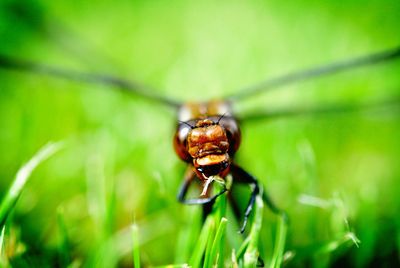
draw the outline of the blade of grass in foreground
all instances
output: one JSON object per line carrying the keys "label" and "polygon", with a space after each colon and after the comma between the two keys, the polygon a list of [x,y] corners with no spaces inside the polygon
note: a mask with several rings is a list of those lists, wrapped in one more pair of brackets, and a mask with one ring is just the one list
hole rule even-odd
{"label": "blade of grass in foreground", "polygon": [[244,267],[256,267],[259,255],[258,246],[260,233],[262,225],[262,221],[263,209],[264,204],[260,193],[256,198],[254,216],[254,222],[250,231],[249,237],[249,241],[247,247],[247,248],[244,254]]}
{"label": "blade of grass in foreground", "polygon": [[189,263],[192,267],[201,267],[201,262],[203,255],[204,252],[206,248],[208,240],[211,239],[210,237],[212,234],[214,224],[214,220],[213,218],[209,216],[206,220],[201,231],[197,244],[194,250],[190,260]]}
{"label": "blade of grass in foreground", "polygon": [[[222,254],[227,220],[225,219],[226,199],[226,193],[217,198],[213,206],[212,211],[207,217],[204,223],[195,247],[188,263],[192,267],[202,267],[206,268],[211,267],[216,263],[216,259],[223,261],[219,258],[223,258]],[[216,189],[216,193],[222,190],[222,186],[218,185],[215,185]]]}
{"label": "blade of grass in foreground", "polygon": [[310,258],[310,256],[314,256],[320,260],[323,256],[331,254],[343,248],[349,247],[354,245],[358,246],[360,240],[356,237],[354,233],[348,232],[339,237],[339,238],[324,242],[296,249],[292,251],[286,252],[291,254],[289,259],[285,259],[285,265],[289,261],[291,262],[295,261],[299,261],[305,259]]}
{"label": "blade of grass in foreground", "polygon": [[13,182],[5,197],[3,199],[0,206],[0,228],[4,228],[3,227],[7,219],[7,217],[14,207],[18,199],[21,194],[24,187],[32,172],[38,165],[60,149],[62,144],[60,143],[53,143],[51,142],[46,145],[23,166],[19,169]]}
{"label": "blade of grass in foreground", "polygon": [[206,254],[204,267],[213,267],[215,261],[217,257],[222,259],[222,253],[224,241],[224,236],[227,222],[227,218],[222,218],[220,222],[219,226],[216,232],[214,240],[213,240],[211,248],[209,252],[206,252],[209,254]]}
{"label": "blade of grass in foreground", "polygon": [[186,206],[184,207],[186,215],[184,225],[181,229],[180,234],[178,238],[176,249],[175,258],[175,263],[186,263],[188,260],[196,244],[198,235],[199,235],[202,226],[201,213],[201,207],[194,207]]}
{"label": "blade of grass in foreground", "polygon": [[321,245],[316,251],[316,254],[328,254],[334,252],[339,249],[339,247],[345,246],[346,245],[350,246],[351,245],[355,245],[358,247],[360,240],[356,237],[354,233],[350,232],[346,233],[341,237],[335,240],[333,240]]}
{"label": "blade of grass in foreground", "polygon": [[8,264],[7,259],[5,255],[4,244],[5,232],[6,226],[5,224],[2,228],[0,236],[0,267],[8,267]]}
{"label": "blade of grass in foreground", "polygon": [[64,211],[63,207],[58,207],[57,212],[57,221],[59,232],[60,239],[59,244],[58,250],[59,252],[59,261],[61,265],[62,263],[62,267],[68,267],[71,261],[70,250],[70,248],[68,236],[67,227],[65,223],[65,218]]}
{"label": "blade of grass in foreground", "polygon": [[4,225],[2,228],[0,236],[0,259],[2,258],[3,254],[3,248],[4,242],[5,230],[6,226]]}
{"label": "blade of grass in foreground", "polygon": [[133,260],[133,264],[135,268],[140,268],[140,256],[139,243],[139,239],[138,226],[135,224],[133,224],[132,227],[132,236],[133,248],[132,252]]}
{"label": "blade of grass in foreground", "polygon": [[274,250],[270,266],[272,268],[277,268],[281,267],[285,245],[287,230],[287,223],[285,219],[285,215],[281,215],[278,220],[278,226],[276,234]]}

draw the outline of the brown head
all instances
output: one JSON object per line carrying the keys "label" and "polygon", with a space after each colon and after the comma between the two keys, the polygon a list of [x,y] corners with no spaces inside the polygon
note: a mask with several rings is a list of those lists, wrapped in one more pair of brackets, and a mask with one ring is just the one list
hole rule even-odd
{"label": "brown head", "polygon": [[229,149],[229,142],[225,131],[223,127],[209,119],[203,119],[198,121],[193,129],[188,133],[187,142],[187,150],[193,160],[193,164],[197,173],[201,179],[205,179],[213,175],[219,175],[222,177],[226,176],[230,162],[228,151]]}
{"label": "brown head", "polygon": [[228,173],[231,161],[231,158],[237,149],[240,142],[240,132],[235,121],[232,117],[216,116],[212,116],[202,119],[195,119],[184,122],[180,122],[174,140],[174,144],[175,150],[180,158],[186,162],[193,164],[198,177],[203,180],[207,179],[208,177],[217,175],[224,178]]}
{"label": "brown head", "polygon": [[180,120],[174,138],[174,147],[177,154],[182,160],[193,165],[198,176],[202,181],[209,177],[218,175],[223,178],[229,173],[229,169],[232,159],[240,144],[240,130],[237,121],[232,117],[229,103],[218,101],[200,103],[187,103],[181,106],[179,112],[178,116]]}

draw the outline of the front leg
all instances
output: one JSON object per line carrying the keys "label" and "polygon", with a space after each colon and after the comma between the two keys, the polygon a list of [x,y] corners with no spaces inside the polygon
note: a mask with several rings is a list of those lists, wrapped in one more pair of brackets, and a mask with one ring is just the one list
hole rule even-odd
{"label": "front leg", "polygon": [[235,182],[251,184],[250,185],[252,188],[252,192],[245,211],[242,225],[239,232],[243,233],[247,224],[249,216],[254,206],[254,205],[256,198],[257,194],[258,196],[260,190],[258,182],[256,179],[237,165],[233,163],[231,165],[231,173]]}
{"label": "front leg", "polygon": [[[235,182],[244,183],[249,184],[252,188],[252,192],[245,211],[242,225],[239,232],[243,233],[247,224],[250,215],[255,203],[256,196],[259,194],[260,190],[259,184],[256,178],[251,175],[244,170],[236,164],[232,163],[231,166],[231,173]],[[278,215],[282,217],[287,223],[287,217],[285,212],[277,208],[272,201],[265,191],[263,191],[263,197],[262,195],[264,201],[273,213]]]}
{"label": "front leg", "polygon": [[215,201],[217,197],[223,194],[228,190],[224,186],[224,189],[218,193],[211,197],[204,198],[200,198],[186,199],[186,195],[191,184],[197,176],[196,175],[191,166],[189,166],[184,177],[184,180],[181,186],[177,196],[178,201],[181,203],[189,205],[198,205],[211,204]]}

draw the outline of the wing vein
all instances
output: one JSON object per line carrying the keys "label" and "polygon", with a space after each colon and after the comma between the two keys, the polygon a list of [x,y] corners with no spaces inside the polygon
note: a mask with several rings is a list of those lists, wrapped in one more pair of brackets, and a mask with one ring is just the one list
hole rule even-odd
{"label": "wing vein", "polygon": [[345,60],[300,71],[290,73],[270,79],[267,79],[261,82],[242,89],[227,97],[228,100],[235,102],[246,98],[251,97],[263,92],[268,92],[286,85],[314,78],[332,74],[348,70],[354,68],[376,64],[396,59],[400,57],[400,47],[396,47],[396,48],[356,58]]}
{"label": "wing vein", "polygon": [[87,73],[45,65],[40,64],[28,61],[23,61],[0,55],[0,68],[1,68],[39,74],[46,75],[53,77],[76,81],[85,83],[102,85],[105,86],[110,86],[119,90],[133,94],[146,99],[151,100],[176,109],[180,107],[181,103],[175,100],[156,94],[154,88],[141,84],[137,82],[128,80],[118,77],[103,74]]}

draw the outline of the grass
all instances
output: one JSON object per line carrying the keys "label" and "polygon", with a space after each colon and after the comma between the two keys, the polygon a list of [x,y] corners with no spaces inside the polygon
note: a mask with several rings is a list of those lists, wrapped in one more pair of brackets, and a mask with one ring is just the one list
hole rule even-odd
{"label": "grass", "polygon": [[[8,71],[0,69],[0,200],[7,200],[1,211],[7,219],[1,230],[1,261],[15,267],[132,267],[139,254],[142,267],[222,264],[235,266],[253,265],[258,251],[267,267],[328,267],[345,265],[358,268],[379,265],[389,267],[399,267],[400,202],[399,177],[400,142],[399,111],[391,109],[369,113],[348,113],[241,122],[242,143],[234,161],[259,180],[276,204],[287,212],[290,224],[286,227],[264,204],[263,213],[253,212],[245,236],[238,235],[239,224],[233,215],[231,205],[223,197],[208,220],[203,223],[200,207],[184,207],[174,198],[187,166],[175,155],[171,145],[177,117],[173,111],[134,96],[129,97],[109,88]],[[0,0],[0,53],[75,70],[119,75],[154,87],[156,92],[174,99],[196,101],[225,96],[268,77],[394,47],[399,44],[399,3],[389,0],[306,1],[210,1],[104,1],[93,3],[70,1],[26,0],[22,1]],[[321,106],[344,103],[364,103],[400,95],[399,60],[369,68],[362,68],[293,85],[234,104],[235,113],[239,116],[262,109]],[[49,140],[68,140],[68,146],[34,170],[18,198],[9,198],[7,194],[21,165]],[[243,212],[250,191],[235,183],[232,190]],[[139,227],[133,243],[132,223]]]}
{"label": "grass", "polygon": [[[205,220],[202,228],[197,238],[195,238],[195,243],[190,257],[187,263],[180,265],[174,264],[176,265],[159,266],[162,267],[218,267],[222,267],[226,265],[230,266],[251,267],[256,267],[258,262],[259,252],[258,247],[259,239],[259,235],[262,226],[263,202],[260,196],[256,199],[254,215],[255,220],[251,227],[250,233],[241,245],[237,255],[234,254],[235,250],[230,247],[226,248],[226,239],[225,239],[227,228],[226,228],[229,223],[226,217],[226,205],[227,200],[226,195],[222,195],[216,202],[210,215]],[[227,256],[236,256],[228,263],[224,257],[226,252],[226,251],[232,253]],[[187,245],[182,245],[182,247],[188,247],[192,246],[188,243]],[[137,250],[134,249],[134,254],[138,254]],[[137,256],[135,260],[139,259]]]}
{"label": "grass", "polygon": [[65,217],[64,212],[64,210],[61,206],[57,211],[57,220],[59,232],[59,236],[60,238],[58,243],[59,245],[59,259],[61,266],[66,267],[71,263],[71,246],[69,243],[68,232],[64,217]]}
{"label": "grass", "polygon": [[133,256],[133,263],[134,267],[140,268],[140,258],[139,243],[138,232],[138,228],[136,224],[132,225],[132,238],[133,248],[132,252]]}
{"label": "grass", "polygon": [[[0,261],[2,266],[8,266],[8,262],[7,257],[5,253],[5,244],[7,244],[7,238],[5,238],[5,232],[8,218],[13,211],[16,204],[22,193],[31,174],[37,167],[40,164],[55,153],[62,147],[62,143],[54,143],[50,142],[39,151],[24,165],[19,169],[9,189],[0,204],[0,227],[1,231],[0,240]],[[19,241],[15,241],[15,243],[19,243]]]}
{"label": "grass", "polygon": [[[190,234],[180,247],[189,249],[190,256],[185,264],[173,264],[158,267],[221,267],[225,266],[234,267],[256,267],[263,261],[270,268],[281,267],[282,263],[312,256],[324,257],[332,254],[344,245],[354,244],[358,246],[360,242],[354,233],[350,232],[345,207],[342,200],[337,196],[330,200],[321,200],[315,197],[305,196],[301,197],[301,202],[316,207],[332,210],[333,220],[334,225],[339,217],[348,230],[343,236],[323,243],[294,251],[285,252],[287,232],[288,228],[285,214],[277,217],[275,236],[271,258],[261,261],[260,240],[262,226],[264,206],[261,190],[256,199],[250,230],[239,247],[235,248],[228,244],[226,239],[227,225],[230,223],[227,218],[227,200],[226,193],[217,199],[210,214],[205,220],[196,238],[197,225],[189,229]],[[9,260],[4,251],[4,246],[10,238],[5,235],[7,218],[14,208],[26,185],[28,179],[34,169],[42,162],[61,148],[60,143],[49,143],[25,164],[18,172],[7,194],[0,205],[2,220],[0,240],[0,261],[5,268],[9,265]],[[119,257],[113,241],[109,236],[102,234],[92,258],[89,262],[89,266],[104,267],[115,266],[118,262]],[[58,262],[63,267],[71,267],[80,266],[79,261],[71,259],[71,252],[68,235],[68,228],[65,222],[64,208],[60,207],[57,212],[57,219],[60,238],[58,243],[59,253]],[[133,267],[141,267],[139,229],[137,223],[131,226]],[[227,184],[229,189],[232,182],[228,176]],[[106,218],[115,214],[105,211]],[[216,191],[220,191],[222,186],[217,184]],[[99,225],[100,233],[104,227]],[[231,256],[229,262],[225,255]],[[99,197],[102,201],[105,197]],[[18,240],[13,243],[20,243]],[[196,221],[199,217],[194,217]],[[112,220],[104,219],[108,222]],[[88,199],[89,203],[93,201]]]}
{"label": "grass", "polygon": [[61,144],[57,143],[50,143],[44,147],[32,158],[23,166],[19,170],[16,175],[9,189],[0,204],[0,228],[3,230],[5,226],[7,218],[12,211],[18,200],[30,176],[33,171],[38,165],[60,149]]}
{"label": "grass", "polygon": [[[241,244],[239,248],[234,248],[230,245],[226,248],[227,242],[225,238],[229,222],[226,217],[226,203],[227,201],[226,194],[217,199],[212,212],[205,220],[201,230],[193,245],[190,240],[185,244],[180,245],[182,248],[194,246],[192,253],[187,263],[181,264],[174,264],[158,266],[156,267],[203,267],[207,268],[212,267],[259,267],[261,260],[259,239],[262,228],[262,224],[264,205],[261,195],[257,196],[254,211],[253,220],[248,234]],[[276,230],[272,256],[271,259],[265,260],[264,264],[271,268],[281,267],[284,262],[286,265],[295,259],[301,259],[307,256],[313,255],[322,258],[333,254],[344,246],[359,245],[360,242],[353,232],[346,232],[342,237],[325,242],[319,245],[315,245],[294,251],[285,251],[287,231],[287,220],[285,215],[277,217]],[[134,267],[140,267],[140,256],[138,234],[138,228],[135,224],[132,229],[133,245],[132,251],[134,263]],[[230,251],[231,258],[224,258],[224,255]],[[191,230],[196,233],[196,227]]]}
{"label": "grass", "polygon": [[282,217],[279,217],[278,227],[277,230],[275,242],[275,247],[272,258],[270,267],[273,268],[277,267],[281,267],[282,261],[283,263],[283,258],[285,251],[285,243],[287,232],[287,223],[285,218],[286,216]]}
{"label": "grass", "polygon": [[4,245],[5,229],[6,229],[5,225],[1,228],[0,241],[0,264],[2,267],[7,265],[7,260],[5,256],[4,249]]}

